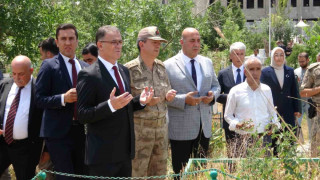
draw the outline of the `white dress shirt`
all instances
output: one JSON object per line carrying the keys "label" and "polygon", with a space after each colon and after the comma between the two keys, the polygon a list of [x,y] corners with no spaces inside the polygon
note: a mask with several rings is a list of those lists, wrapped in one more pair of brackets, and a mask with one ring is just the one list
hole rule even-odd
{"label": "white dress shirt", "polygon": [[[238,73],[237,70],[238,68],[234,66],[232,62],[232,68],[235,84],[236,82],[237,77]],[[241,82],[245,81],[244,80],[244,67],[242,64],[239,68],[241,71],[240,72],[241,78]]]}
{"label": "white dress shirt", "polygon": [[[119,68],[117,63],[117,61],[114,65],[109,62],[101,57],[102,56],[98,56],[98,59],[103,63],[105,67],[108,71],[116,84],[118,85],[114,72],[115,71],[111,68],[114,66],[116,66],[120,77],[122,83],[125,91],[126,89],[125,84],[122,77],[120,71],[119,73]],[[109,107],[113,113],[114,112],[116,111],[111,104],[110,99],[109,98],[108,102]]]}
{"label": "white dress shirt", "polygon": [[[256,133],[261,133],[265,132],[265,126],[271,122],[275,124],[280,128],[280,124],[277,117],[274,107],[273,101],[272,94],[270,87],[262,83],[260,85],[257,89],[253,91],[246,81],[233,87],[230,91],[228,95],[225,112],[224,118],[229,124],[229,128],[230,130],[240,134]],[[251,131],[249,130],[241,130],[236,128],[236,125],[240,122],[250,121],[251,120],[254,127]]]}
{"label": "white dress shirt", "polygon": [[[65,63],[69,74],[69,78],[70,78],[72,84],[73,84],[72,73],[72,64],[69,62],[70,58],[65,56],[64,55],[60,53],[60,54],[62,57]],[[81,69],[82,69],[80,64],[78,60],[76,59],[76,55],[73,60],[75,61],[75,65],[77,73],[78,74]],[[61,97],[61,102],[62,106],[65,106],[64,98],[64,94],[62,94]]]}
{"label": "white dress shirt", "polygon": [[[199,62],[200,58],[198,55],[194,58],[193,59],[195,60],[194,63],[195,68],[197,77],[197,90],[200,91],[200,89],[202,81],[202,73],[201,68]],[[192,75],[192,64],[190,60],[192,59],[190,58],[183,53],[183,51],[181,51],[182,57],[183,60],[188,71],[191,77]]]}
{"label": "white dress shirt", "polygon": [[[31,98],[31,90],[32,76],[31,79],[21,91],[19,104],[14,122],[13,131],[13,139],[18,140],[28,138],[28,131],[29,113]],[[17,83],[13,83],[8,95],[5,107],[5,113],[3,122],[4,134],[5,137],[5,131],[6,131],[5,127],[8,114],[12,103],[14,99],[18,92],[19,88],[16,84]]]}

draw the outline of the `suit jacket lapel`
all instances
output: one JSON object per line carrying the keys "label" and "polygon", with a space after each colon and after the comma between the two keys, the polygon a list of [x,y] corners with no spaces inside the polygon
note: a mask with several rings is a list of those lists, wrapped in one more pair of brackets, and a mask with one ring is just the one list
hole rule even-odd
{"label": "suit jacket lapel", "polygon": [[183,74],[187,77],[188,80],[189,78],[189,82],[190,80],[192,84],[195,89],[197,89],[196,85],[195,85],[193,80],[190,74],[186,68],[186,66],[181,56],[182,55],[178,55],[177,57],[176,55],[176,63],[179,68]]}
{"label": "suit jacket lapel", "polygon": [[34,102],[35,86],[35,80],[33,77],[31,84],[31,94],[29,113],[29,119],[28,123],[29,125],[32,120],[33,110],[35,107],[34,108],[35,104]]}
{"label": "suit jacket lapel", "polygon": [[277,88],[281,90],[281,87],[275,73],[275,71],[273,67],[271,67],[270,70],[271,71],[270,75],[272,80],[277,87]]}
{"label": "suit jacket lapel", "polygon": [[130,92],[130,82],[127,77],[123,69],[123,67],[118,64],[119,70],[120,73],[125,85],[124,84],[125,91]]}
{"label": "suit jacket lapel", "polygon": [[285,84],[288,84],[289,77],[289,75],[290,77],[289,72],[286,66],[284,64],[284,76],[283,89],[287,87]]}
{"label": "suit jacket lapel", "polygon": [[58,63],[60,64],[60,68],[62,72],[64,75],[65,78],[66,76],[65,81],[66,79],[68,86],[69,84],[69,88],[72,88],[72,85],[69,73],[68,72],[65,62],[62,56],[61,55],[60,53],[58,56]]}
{"label": "suit jacket lapel", "polygon": [[[13,80],[12,78],[8,83],[7,81],[5,85],[4,86],[4,90],[2,95],[0,96],[5,97],[6,97],[5,99],[4,97],[0,103],[1,103],[1,110],[0,108],[1,113],[0,113],[2,117],[0,119],[0,124],[2,124],[4,119],[5,109],[7,99],[9,93],[14,81]],[[1,130],[4,127],[0,127]]]}
{"label": "suit jacket lapel", "polygon": [[202,75],[202,80],[200,88],[200,92],[204,86],[205,88],[205,85],[208,83],[212,83],[210,82],[205,81],[207,80],[205,77],[207,68],[205,68],[206,66],[207,65],[203,63],[205,62],[200,60],[197,62],[199,62],[200,68]]}
{"label": "suit jacket lapel", "polygon": [[111,82],[111,85],[112,87],[116,87],[116,95],[119,95],[120,93],[120,91],[117,85],[113,79],[109,72],[101,61],[103,60],[98,59],[97,61],[99,62],[95,64],[97,66],[97,70],[98,68],[101,72],[102,77],[108,84],[109,86]]}
{"label": "suit jacket lapel", "polygon": [[232,65],[231,64],[228,68],[227,75],[229,80],[232,87],[235,85],[234,77],[232,69]]}

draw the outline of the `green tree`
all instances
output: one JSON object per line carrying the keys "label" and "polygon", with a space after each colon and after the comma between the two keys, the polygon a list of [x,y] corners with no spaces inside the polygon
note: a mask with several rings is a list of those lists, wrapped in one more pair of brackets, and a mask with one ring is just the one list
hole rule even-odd
{"label": "green tree", "polygon": [[[237,39],[236,36],[239,37],[241,33],[243,33],[246,28],[245,25],[245,18],[243,13],[238,2],[234,0],[232,0],[227,7],[222,6],[221,1],[216,1],[209,7],[205,17],[206,21],[201,23],[203,23],[204,27],[200,29],[202,29],[201,35],[203,36],[204,43],[209,46],[211,50],[217,49],[222,50],[227,49],[229,45]],[[224,34],[229,32],[224,32],[230,30],[235,25],[235,35],[231,35],[232,37],[225,35],[226,40],[221,40],[221,38],[213,27],[219,27]]]}

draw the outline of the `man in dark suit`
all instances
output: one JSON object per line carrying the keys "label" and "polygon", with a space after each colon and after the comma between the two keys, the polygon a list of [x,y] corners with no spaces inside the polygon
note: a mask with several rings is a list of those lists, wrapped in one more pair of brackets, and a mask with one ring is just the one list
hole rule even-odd
{"label": "man in dark suit", "polygon": [[[36,83],[36,95],[37,103],[39,106],[44,108],[44,114],[42,119],[42,123],[40,135],[45,138],[45,142],[49,152],[56,171],[61,172],[80,174],[85,174],[84,157],[84,149],[85,143],[84,126],[80,124],[77,118],[76,108],[77,94],[75,89],[77,81],[77,73],[82,69],[88,65],[82,61],[77,60],[75,54],[78,43],[78,34],[75,26],[71,24],[61,24],[56,31],[56,43],[59,49],[60,53],[52,58],[44,60],[39,71]],[[71,178],[64,176],[57,176],[57,179],[71,179]]]}
{"label": "man in dark suit", "polygon": [[39,161],[43,140],[39,137],[39,133],[41,124],[42,110],[36,107],[35,101],[35,93],[34,80],[32,77],[33,68],[31,66],[31,62],[28,57],[20,55],[14,58],[11,64],[13,78],[4,79],[0,84],[0,164],[0,175],[7,169],[10,164],[12,164],[15,172],[16,178],[19,180],[31,179],[35,174],[35,168]]}
{"label": "man in dark suit", "polygon": [[1,70],[0,71],[0,82],[3,78],[3,74]]}
{"label": "man in dark suit", "polygon": [[[243,63],[244,62],[246,47],[242,42],[234,42],[230,47],[230,59],[232,63],[232,64],[218,73],[218,80],[221,87],[221,93],[219,97],[217,98],[217,102],[223,104],[223,115],[224,117],[225,108],[228,95],[229,92],[232,87],[244,81],[245,79]],[[225,131],[225,136],[227,144],[227,147],[228,157],[232,157],[231,152],[236,150],[229,146],[231,142],[235,137],[235,132],[229,130],[229,125],[225,120],[223,117],[223,127]]]}
{"label": "man in dark suit", "polygon": [[119,30],[113,26],[104,26],[99,28],[96,34],[96,41],[99,52],[98,60],[88,68],[79,73],[77,89],[78,95],[78,115],[80,123],[87,123],[87,134],[85,162],[89,167],[89,171],[90,175],[117,177],[131,177],[131,162],[135,153],[135,140],[133,120],[133,111],[141,109],[150,101],[153,95],[153,90],[146,87],[139,96],[133,98],[130,92],[130,77],[128,69],[116,61],[121,57],[122,43],[122,39]]}
{"label": "man in dark suit", "polygon": [[40,42],[39,45],[38,45],[41,57],[40,56],[41,60],[43,60],[48,59],[53,57],[57,55],[59,53],[59,49],[56,44],[55,39],[52,37],[50,37]]}

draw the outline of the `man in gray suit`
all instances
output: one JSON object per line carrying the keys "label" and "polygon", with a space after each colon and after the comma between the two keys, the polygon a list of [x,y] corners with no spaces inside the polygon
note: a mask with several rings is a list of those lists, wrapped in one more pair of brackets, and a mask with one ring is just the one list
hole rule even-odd
{"label": "man in gray suit", "polygon": [[206,157],[209,145],[209,140],[211,136],[212,112],[211,108],[220,92],[220,87],[213,68],[212,62],[209,58],[199,55],[198,55],[201,45],[199,32],[194,28],[187,28],[182,31],[182,36],[180,43],[182,47],[182,51],[175,56],[169,59],[164,62],[172,88],[177,91],[176,97],[172,102],[168,103],[169,129],[169,137],[171,145],[172,155],[172,163],[174,172],[179,173],[187,162],[190,156],[195,157]]}

